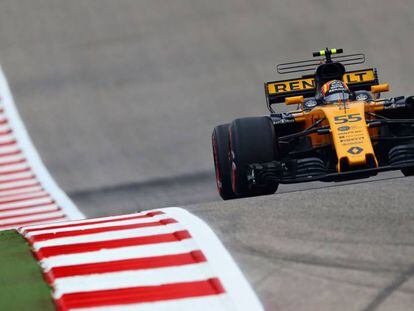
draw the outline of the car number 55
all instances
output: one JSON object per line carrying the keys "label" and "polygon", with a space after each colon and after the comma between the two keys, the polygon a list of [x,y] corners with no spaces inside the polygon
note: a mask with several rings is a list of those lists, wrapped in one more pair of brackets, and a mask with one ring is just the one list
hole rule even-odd
{"label": "car number 55", "polygon": [[361,115],[357,113],[358,114],[352,114],[336,116],[334,118],[335,124],[342,124],[350,122],[357,122],[362,120],[362,119]]}

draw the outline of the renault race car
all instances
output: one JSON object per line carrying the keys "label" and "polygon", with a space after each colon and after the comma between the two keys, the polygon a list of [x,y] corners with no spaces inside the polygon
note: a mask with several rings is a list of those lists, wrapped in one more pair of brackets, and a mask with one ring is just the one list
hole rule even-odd
{"label": "renault race car", "polygon": [[[414,175],[414,96],[380,99],[380,93],[390,90],[388,84],[379,84],[376,68],[347,71],[344,67],[365,63],[365,54],[342,55],[343,49],[327,49],[313,53],[314,59],[277,65],[280,74],[309,71],[313,72],[298,78],[265,83],[265,90],[270,116],[251,117],[237,119],[230,123],[217,126],[213,131],[212,142],[217,186],[221,197],[226,200],[236,198],[270,194],[275,193],[280,183],[294,183],[310,181],[339,181],[369,177],[383,171],[400,170],[407,176]],[[324,100],[322,86],[331,81],[342,81],[349,91],[350,96],[328,102]],[[296,110],[288,112],[277,112],[273,109],[274,104],[297,105]]]}

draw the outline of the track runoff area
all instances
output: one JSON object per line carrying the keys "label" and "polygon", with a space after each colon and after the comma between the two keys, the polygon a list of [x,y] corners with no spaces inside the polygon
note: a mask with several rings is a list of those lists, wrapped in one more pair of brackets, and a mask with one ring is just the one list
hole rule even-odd
{"label": "track runoff area", "polygon": [[263,310],[262,306],[236,264],[212,230],[200,219],[181,208],[168,208],[112,217],[86,219],[54,181],[44,166],[31,142],[14,104],[5,76],[0,67],[0,282],[0,310],[173,310]]}

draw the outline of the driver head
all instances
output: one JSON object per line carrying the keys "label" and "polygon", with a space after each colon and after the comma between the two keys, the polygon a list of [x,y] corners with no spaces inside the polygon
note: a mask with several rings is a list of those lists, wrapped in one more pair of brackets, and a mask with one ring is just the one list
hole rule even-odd
{"label": "driver head", "polygon": [[323,98],[324,103],[330,103],[345,102],[349,100],[351,94],[349,89],[347,85],[343,81],[337,80],[333,80],[324,84],[321,89],[321,93]]}

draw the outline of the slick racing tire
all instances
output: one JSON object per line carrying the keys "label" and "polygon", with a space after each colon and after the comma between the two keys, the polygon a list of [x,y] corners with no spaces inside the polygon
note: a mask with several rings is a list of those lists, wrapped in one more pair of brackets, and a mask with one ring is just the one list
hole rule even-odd
{"label": "slick racing tire", "polygon": [[230,147],[232,171],[231,170],[233,192],[239,197],[247,197],[272,194],[277,190],[279,184],[273,184],[258,186],[253,188],[249,187],[247,176],[248,164],[269,162],[277,159],[277,146],[275,130],[270,118],[266,117],[250,117],[234,120],[230,126]]}
{"label": "slick racing tire", "polygon": [[231,178],[231,168],[229,154],[229,124],[223,124],[225,125],[220,125],[214,128],[212,136],[212,143],[214,160],[216,181],[218,192],[222,199],[227,200],[236,198],[236,197],[232,189]]}

